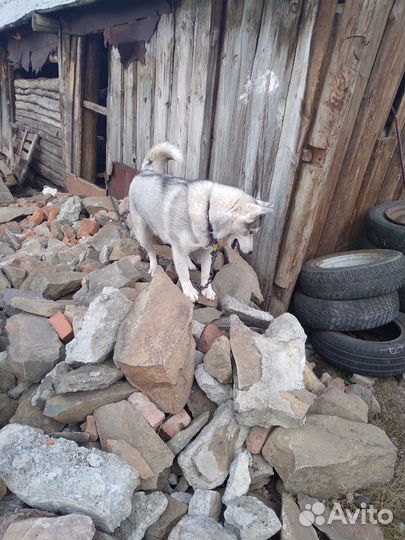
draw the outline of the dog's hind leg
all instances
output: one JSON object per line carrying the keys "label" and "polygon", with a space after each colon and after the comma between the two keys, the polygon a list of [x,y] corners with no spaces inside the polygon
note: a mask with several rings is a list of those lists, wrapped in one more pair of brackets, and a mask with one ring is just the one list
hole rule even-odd
{"label": "dog's hind leg", "polygon": [[199,295],[197,291],[191,283],[189,274],[188,263],[188,258],[186,254],[179,248],[173,245],[172,244],[172,249],[173,259],[176,271],[184,294],[193,302],[197,300]]}
{"label": "dog's hind leg", "polygon": [[155,251],[153,248],[153,236],[152,232],[140,215],[135,212],[131,213],[131,217],[135,230],[135,234],[137,239],[141,245],[147,252],[149,257],[150,265],[149,273],[153,276],[156,270],[157,266],[157,256]]}
{"label": "dog's hind leg", "polygon": [[187,261],[188,269],[191,270],[195,270],[197,269],[195,265],[189,256],[187,257]]}
{"label": "dog's hind leg", "polygon": [[[210,275],[211,268],[212,262],[211,249],[200,249],[201,273],[201,286],[204,287],[207,283],[209,279]],[[216,295],[210,283],[206,288],[201,291],[201,294],[205,297],[210,300],[215,300]]]}

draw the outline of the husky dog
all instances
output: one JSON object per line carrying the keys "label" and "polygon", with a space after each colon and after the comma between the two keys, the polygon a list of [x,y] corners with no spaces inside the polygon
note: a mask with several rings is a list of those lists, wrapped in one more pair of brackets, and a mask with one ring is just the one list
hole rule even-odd
{"label": "husky dog", "polygon": [[190,180],[163,174],[165,165],[169,159],[182,162],[183,158],[179,149],[166,141],[152,147],[148,152],[142,164],[140,173],[132,180],[129,191],[129,205],[131,218],[136,238],[148,253],[150,262],[149,274],[153,275],[157,266],[157,257],[153,247],[153,234],[171,246],[174,264],[184,293],[192,302],[196,301],[199,294],[190,281],[189,270],[196,269],[189,257],[190,253],[199,251],[201,266],[201,280],[202,294],[209,299],[215,299],[215,293],[210,284],[206,287],[210,274],[212,245],[219,241],[237,242],[243,253],[251,253],[253,246],[253,236],[259,229],[262,216],[271,211],[269,203],[259,201],[237,188],[219,184],[206,180]]}

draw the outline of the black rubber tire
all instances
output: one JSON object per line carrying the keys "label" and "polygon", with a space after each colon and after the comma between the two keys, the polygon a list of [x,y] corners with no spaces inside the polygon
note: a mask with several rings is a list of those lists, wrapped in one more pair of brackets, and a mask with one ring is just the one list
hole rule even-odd
{"label": "black rubber tire", "polygon": [[405,316],[400,314],[394,321],[382,328],[374,331],[383,331],[394,325],[399,332],[399,336],[388,341],[365,340],[358,337],[349,336],[341,332],[319,331],[311,331],[311,342],[315,350],[328,361],[334,365],[349,372],[376,377],[387,377],[401,374],[405,372]]}
{"label": "black rubber tire", "polygon": [[399,310],[399,303],[398,292],[394,291],[386,295],[364,299],[352,300],[327,300],[315,298],[306,295],[300,291],[297,291],[294,296],[294,313],[303,326],[311,329],[343,331],[351,331],[377,328],[389,323],[397,317]]}
{"label": "black rubber tire", "polygon": [[[312,297],[333,300],[348,300],[368,298],[385,295],[396,290],[405,285],[405,256],[398,251],[377,249],[367,249],[342,252],[313,259],[303,264],[299,279],[300,287],[304,293]],[[336,264],[339,260],[342,267],[325,267],[326,264]],[[356,261],[357,257],[360,264],[349,263],[350,259]]]}
{"label": "black rubber tire", "polygon": [[399,300],[399,308],[400,312],[405,313],[405,287],[402,287],[402,288],[398,290]]}
{"label": "black rubber tire", "polygon": [[368,239],[374,244],[381,248],[397,250],[405,254],[405,226],[391,222],[386,218],[385,213],[388,209],[404,205],[404,201],[392,201],[394,202],[380,204],[372,209],[368,214],[365,221],[365,229]]}

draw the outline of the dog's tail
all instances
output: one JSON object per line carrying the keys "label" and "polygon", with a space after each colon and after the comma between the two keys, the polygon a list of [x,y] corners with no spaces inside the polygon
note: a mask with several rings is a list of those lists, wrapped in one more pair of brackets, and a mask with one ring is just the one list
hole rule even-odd
{"label": "dog's tail", "polygon": [[183,160],[183,156],[180,150],[174,145],[168,142],[163,142],[155,145],[148,151],[142,163],[141,171],[149,169],[154,171],[158,173],[163,173],[167,161],[172,160],[180,162],[184,161]]}

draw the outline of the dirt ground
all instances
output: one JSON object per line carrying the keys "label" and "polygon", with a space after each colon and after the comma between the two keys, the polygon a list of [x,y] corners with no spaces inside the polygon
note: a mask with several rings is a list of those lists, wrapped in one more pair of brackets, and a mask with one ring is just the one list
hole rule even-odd
{"label": "dirt ground", "polygon": [[370,503],[378,509],[390,509],[395,517],[392,523],[383,527],[385,540],[405,540],[405,535],[405,380],[400,376],[400,381],[394,378],[378,379],[373,389],[381,407],[381,413],[371,422],[385,430],[388,436],[398,449],[398,456],[394,478],[390,486],[373,489],[363,493],[370,497]]}

